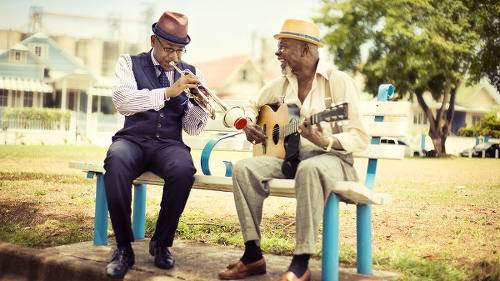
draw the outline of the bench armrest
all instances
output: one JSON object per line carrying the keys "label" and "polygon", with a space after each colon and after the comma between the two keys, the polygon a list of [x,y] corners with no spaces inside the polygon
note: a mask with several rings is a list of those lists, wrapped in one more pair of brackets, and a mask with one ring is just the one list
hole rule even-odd
{"label": "bench armrest", "polygon": [[[211,139],[204,147],[202,151],[201,158],[201,165],[202,171],[204,175],[211,175],[210,169],[209,166],[209,159],[213,149],[217,143],[227,138],[233,137],[242,133],[240,130],[239,132],[233,133],[229,133],[223,136],[216,139]],[[223,161],[224,165],[225,163],[226,169],[225,176],[230,177],[232,174],[232,163],[229,161]]]}

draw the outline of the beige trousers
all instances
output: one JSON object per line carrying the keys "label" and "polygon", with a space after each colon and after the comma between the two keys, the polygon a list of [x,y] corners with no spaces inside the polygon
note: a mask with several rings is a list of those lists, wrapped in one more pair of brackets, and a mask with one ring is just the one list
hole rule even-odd
{"label": "beige trousers", "polygon": [[[323,213],[324,204],[336,182],[344,180],[358,180],[356,172],[352,165],[352,155],[336,154],[332,152],[326,153],[319,149],[311,149],[300,150],[300,161],[295,179],[295,191],[297,203],[296,212],[296,243],[295,254],[314,254],[319,228]],[[280,169],[284,160],[268,156],[260,156],[241,160],[233,166],[233,192],[237,211],[242,230],[244,241],[256,240],[259,246],[261,237],[260,227],[264,199],[269,196],[269,190],[268,181],[273,178],[285,178]]]}

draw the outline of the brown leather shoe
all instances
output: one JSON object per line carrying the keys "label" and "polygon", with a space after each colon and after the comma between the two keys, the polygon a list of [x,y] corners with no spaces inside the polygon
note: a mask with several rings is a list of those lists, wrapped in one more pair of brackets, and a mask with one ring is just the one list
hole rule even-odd
{"label": "brown leather shoe", "polygon": [[311,272],[308,267],[306,271],[301,278],[298,278],[294,273],[289,271],[284,273],[281,277],[280,281],[309,281],[311,277]]}
{"label": "brown leather shoe", "polygon": [[224,280],[241,279],[253,275],[266,274],[266,264],[264,258],[262,258],[255,262],[245,265],[240,261],[236,263],[229,265],[225,271],[219,272],[219,279]]}

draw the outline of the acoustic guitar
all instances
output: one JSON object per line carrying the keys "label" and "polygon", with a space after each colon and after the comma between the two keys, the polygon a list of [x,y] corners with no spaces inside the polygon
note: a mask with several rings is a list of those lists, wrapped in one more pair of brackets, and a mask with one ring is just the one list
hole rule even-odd
{"label": "acoustic guitar", "polygon": [[[264,155],[277,157],[283,160],[286,154],[284,141],[286,136],[296,133],[300,124],[298,120],[294,119],[290,122],[289,119],[288,106],[285,104],[281,104],[277,110],[273,110],[271,106],[267,105],[262,106],[259,115],[257,123],[263,130],[266,137],[266,142],[255,144],[253,148],[253,156],[259,156]],[[313,125],[323,121],[330,122],[337,122],[348,119],[348,103],[343,103],[330,107],[323,111],[308,117],[309,122]]]}

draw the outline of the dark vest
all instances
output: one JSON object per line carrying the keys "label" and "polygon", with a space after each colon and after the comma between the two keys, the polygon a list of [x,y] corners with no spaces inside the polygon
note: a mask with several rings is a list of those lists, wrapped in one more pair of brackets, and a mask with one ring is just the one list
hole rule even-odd
{"label": "dark vest", "polygon": [[[125,121],[124,126],[121,130],[117,132],[115,136],[127,136],[146,137],[176,140],[182,142],[182,118],[188,101],[187,94],[184,93],[165,102],[165,106],[160,111],[150,110],[136,113],[125,117]],[[131,56],[133,73],[139,90],[144,89],[154,89],[161,88],[151,57],[151,51],[149,52],[140,54],[135,56]],[[181,61],[177,66],[182,70],[188,69],[195,73],[195,67],[186,63]],[[174,82],[180,78],[180,73],[174,72]]]}

